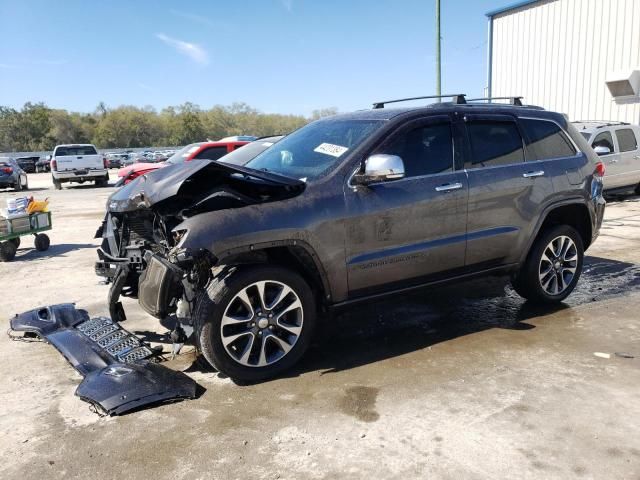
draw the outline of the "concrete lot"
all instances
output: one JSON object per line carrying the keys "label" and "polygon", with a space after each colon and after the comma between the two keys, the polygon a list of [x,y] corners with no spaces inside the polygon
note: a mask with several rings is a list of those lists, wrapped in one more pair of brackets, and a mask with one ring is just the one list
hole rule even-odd
{"label": "concrete lot", "polygon": [[[622,197],[610,201],[600,238],[588,253],[583,278],[565,306],[552,309],[530,308],[501,280],[482,281],[399,298],[353,310],[323,328],[300,367],[284,378],[252,386],[238,386],[203,366],[190,347],[169,366],[187,371],[207,391],[197,400],[161,406],[120,417],[100,418],[73,393],[81,378],[54,348],[43,343],[21,343],[0,337],[0,476],[5,479],[80,478],[174,479],[309,478],[640,478],[640,203],[640,197]],[[100,285],[93,271],[96,241],[92,239],[111,189],[75,186],[53,191],[48,174],[29,175],[34,196],[50,198],[54,219],[50,251],[38,253],[26,237],[13,263],[0,263],[0,325],[6,329],[11,315],[45,304],[74,301],[93,315],[106,313],[107,287]],[[126,301],[126,328],[156,342],[166,343],[165,328],[142,311],[134,301]],[[1,205],[13,192],[0,192]],[[595,351],[610,354],[610,359],[593,355]],[[615,352],[635,355],[624,359]]]}

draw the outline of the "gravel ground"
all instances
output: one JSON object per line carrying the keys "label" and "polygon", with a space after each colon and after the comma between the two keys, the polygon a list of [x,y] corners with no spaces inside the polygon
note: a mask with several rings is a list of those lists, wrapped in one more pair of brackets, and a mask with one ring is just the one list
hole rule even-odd
{"label": "gravel ground", "polygon": [[[230,479],[417,478],[640,478],[640,197],[618,197],[609,202],[601,236],[589,251],[582,279],[566,305],[551,309],[534,308],[524,303],[502,280],[483,280],[366,305],[344,314],[324,326],[299,367],[283,378],[251,386],[239,386],[204,366],[189,346],[168,366],[185,371],[206,390],[198,399],[151,408],[120,417],[98,417],[73,393],[81,378],[56,350],[43,343],[21,343],[0,337],[0,468],[3,479],[80,478],[176,479],[185,478]],[[106,290],[92,271],[97,243],[93,238],[112,187],[74,186],[54,191],[48,174],[30,174],[30,185],[36,198],[50,197],[54,224],[49,252],[37,252],[26,236],[14,262],[0,264],[0,321],[5,329],[12,314],[43,305],[73,301],[94,315],[106,314]],[[126,328],[168,349],[166,329],[140,309],[135,302],[125,299]],[[0,204],[13,194],[0,191]]]}

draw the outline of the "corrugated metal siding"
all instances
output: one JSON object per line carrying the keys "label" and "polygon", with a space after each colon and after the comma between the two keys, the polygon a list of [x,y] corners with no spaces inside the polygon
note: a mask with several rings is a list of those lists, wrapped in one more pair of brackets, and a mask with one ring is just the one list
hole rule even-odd
{"label": "corrugated metal siding", "polygon": [[640,124],[640,103],[620,104],[614,102],[604,80],[612,73],[633,68],[640,69],[640,0],[545,0],[498,15],[493,18],[492,96],[523,95],[526,103],[539,105],[551,110],[567,113],[572,120],[616,120]]}

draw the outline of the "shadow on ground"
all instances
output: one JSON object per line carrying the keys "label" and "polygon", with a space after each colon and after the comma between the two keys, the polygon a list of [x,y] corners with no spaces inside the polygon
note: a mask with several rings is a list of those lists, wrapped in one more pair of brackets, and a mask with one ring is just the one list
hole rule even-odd
{"label": "shadow on ground", "polygon": [[87,248],[97,248],[96,245],[87,243],[79,244],[68,243],[58,244],[51,244],[48,250],[41,252],[32,247],[26,246],[33,241],[27,237],[29,236],[21,237],[21,245],[15,257],[12,261],[17,262],[21,261],[25,262],[37,260],[65,254],[74,251]]}
{"label": "shadow on ground", "polygon": [[[285,375],[293,377],[309,371],[320,371],[324,374],[346,370],[402,355],[467,335],[494,328],[521,330],[529,330],[535,328],[528,320],[571,308],[575,306],[625,294],[640,288],[640,265],[597,257],[586,257],[583,274],[576,289],[564,304],[546,306],[535,305],[525,301],[514,292],[506,278],[485,278],[445,287],[427,288],[415,293],[395,296],[351,308],[320,324],[313,344],[298,366]],[[206,363],[197,361],[186,371],[206,371],[201,368]]]}

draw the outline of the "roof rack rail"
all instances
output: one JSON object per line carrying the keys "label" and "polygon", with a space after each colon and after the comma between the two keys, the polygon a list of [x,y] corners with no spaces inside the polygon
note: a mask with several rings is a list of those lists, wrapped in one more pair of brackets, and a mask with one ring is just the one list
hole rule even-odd
{"label": "roof rack rail", "polygon": [[576,121],[572,121],[572,123],[590,123],[597,124],[605,126],[622,125],[630,125],[630,123],[628,122],[619,121],[599,120],[574,120]]}
{"label": "roof rack rail", "polygon": [[493,103],[492,100],[509,100],[511,105],[518,106],[524,106],[522,102],[522,96],[508,96],[506,97],[487,97],[470,99],[466,100],[469,102],[486,100],[488,104],[489,103]]}
{"label": "roof rack rail", "polygon": [[446,95],[440,95],[424,96],[407,98],[390,100],[377,102],[373,103],[373,109],[379,109],[384,108],[385,104],[402,102],[415,100],[428,99],[443,98],[448,97],[452,97],[452,102],[455,104],[466,104],[465,94],[448,94]]}

